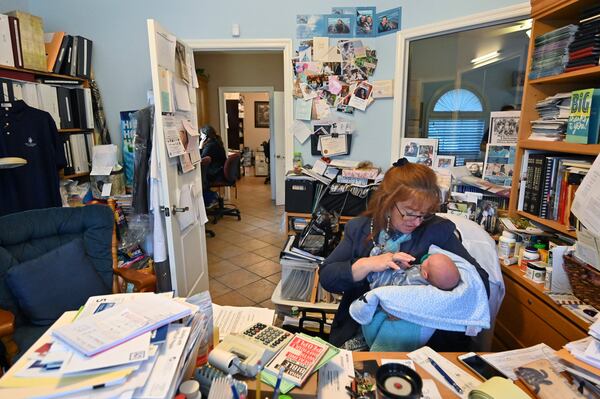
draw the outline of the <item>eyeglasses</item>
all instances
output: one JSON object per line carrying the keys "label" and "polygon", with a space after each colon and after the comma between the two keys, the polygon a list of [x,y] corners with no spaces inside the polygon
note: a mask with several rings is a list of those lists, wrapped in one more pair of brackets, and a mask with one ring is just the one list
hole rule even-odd
{"label": "eyeglasses", "polygon": [[424,222],[430,220],[434,215],[435,214],[430,214],[418,215],[406,213],[400,210],[400,209],[395,202],[394,205],[396,209],[403,219],[407,221],[414,221],[418,219],[422,222]]}

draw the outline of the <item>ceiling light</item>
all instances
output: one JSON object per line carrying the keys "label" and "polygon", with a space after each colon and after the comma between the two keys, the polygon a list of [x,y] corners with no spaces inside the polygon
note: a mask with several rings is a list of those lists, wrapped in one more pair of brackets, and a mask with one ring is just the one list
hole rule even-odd
{"label": "ceiling light", "polygon": [[489,53],[488,53],[479,57],[475,58],[471,60],[471,63],[476,64],[477,64],[492,60],[500,55],[500,51],[494,51]]}

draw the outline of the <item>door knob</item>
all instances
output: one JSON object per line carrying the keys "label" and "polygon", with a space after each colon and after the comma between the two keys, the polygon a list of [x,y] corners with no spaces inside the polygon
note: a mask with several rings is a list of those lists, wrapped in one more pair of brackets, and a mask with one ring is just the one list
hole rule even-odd
{"label": "door knob", "polygon": [[183,207],[185,208],[176,207],[174,204],[172,207],[172,213],[175,214],[178,212],[185,212],[189,210],[189,207]]}

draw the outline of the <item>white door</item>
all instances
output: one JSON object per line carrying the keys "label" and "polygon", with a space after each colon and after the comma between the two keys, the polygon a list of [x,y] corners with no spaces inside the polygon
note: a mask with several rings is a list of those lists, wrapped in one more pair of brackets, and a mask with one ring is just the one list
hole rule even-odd
{"label": "white door", "polygon": [[[192,204],[200,207],[200,213],[205,212],[202,200],[202,192],[200,164],[196,164],[194,170],[183,174],[178,172],[178,156],[170,158],[167,151],[163,124],[167,118],[174,117],[177,121],[185,119],[197,130],[196,90],[188,87],[175,70],[175,60],[170,58],[176,54],[172,46],[176,38],[154,20],[149,19],[147,23],[153,90],[155,102],[155,120],[157,139],[155,143],[158,153],[162,191],[161,199],[164,212],[167,246],[172,288],[178,296],[185,297],[208,289],[208,274],[205,231],[204,224],[195,219],[182,229],[179,224],[187,217],[196,213],[194,209],[182,207],[183,197],[190,197],[182,194],[192,192]],[[174,105],[177,101],[174,83],[179,83],[179,96],[182,92],[182,83],[187,88],[190,104],[189,111],[178,111]],[[191,73],[195,73],[193,53],[186,45],[186,59],[191,65]],[[167,101],[171,103],[172,112],[161,112],[168,109]],[[165,85],[169,85],[173,90],[170,97]]]}
{"label": "white door", "polygon": [[275,145],[271,150],[274,156],[271,159],[271,181],[275,183],[275,205],[283,205],[285,201],[285,139],[284,106],[284,92],[274,92],[273,97],[273,112],[274,141]]}

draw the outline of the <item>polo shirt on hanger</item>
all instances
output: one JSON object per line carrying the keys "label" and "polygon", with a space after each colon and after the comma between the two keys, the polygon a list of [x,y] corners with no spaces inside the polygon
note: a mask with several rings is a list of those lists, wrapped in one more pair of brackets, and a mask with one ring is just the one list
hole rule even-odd
{"label": "polo shirt on hanger", "polygon": [[0,216],[11,213],[32,209],[62,206],[59,188],[59,169],[63,168],[66,163],[63,146],[63,141],[60,137],[53,119],[49,113],[29,106],[23,100],[8,102],[11,106],[5,107],[6,102],[0,103],[0,157],[20,157],[27,160],[27,165],[11,169],[0,169]]}

